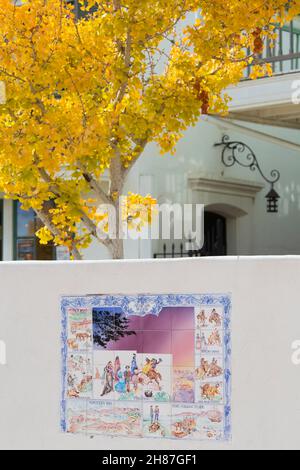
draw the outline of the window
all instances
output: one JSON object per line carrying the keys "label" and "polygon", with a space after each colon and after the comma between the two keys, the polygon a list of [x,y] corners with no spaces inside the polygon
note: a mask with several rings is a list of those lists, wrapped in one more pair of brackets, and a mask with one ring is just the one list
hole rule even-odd
{"label": "window", "polygon": [[15,259],[24,261],[29,260],[51,260],[55,259],[55,248],[52,244],[46,245],[40,245],[39,241],[35,234],[38,229],[43,225],[33,210],[25,211],[21,209],[21,205],[19,202],[15,202],[14,210],[15,224]]}

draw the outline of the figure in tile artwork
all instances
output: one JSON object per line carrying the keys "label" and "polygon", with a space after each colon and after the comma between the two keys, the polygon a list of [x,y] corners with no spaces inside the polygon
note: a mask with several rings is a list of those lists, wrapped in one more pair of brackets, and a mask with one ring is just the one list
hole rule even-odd
{"label": "figure in tile artwork", "polygon": [[103,396],[112,392],[113,390],[113,372],[114,374],[113,367],[113,363],[110,361],[106,366],[104,369],[104,374],[105,380],[103,390],[101,396]]}

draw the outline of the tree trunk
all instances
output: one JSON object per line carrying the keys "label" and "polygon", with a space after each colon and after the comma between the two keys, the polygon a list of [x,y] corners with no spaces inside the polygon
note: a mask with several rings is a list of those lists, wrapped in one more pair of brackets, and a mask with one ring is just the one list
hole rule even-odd
{"label": "tree trunk", "polygon": [[124,257],[124,249],[123,240],[119,238],[114,239],[116,240],[112,240],[112,246],[111,251],[112,257],[114,260],[123,259]]}
{"label": "tree trunk", "polygon": [[79,251],[76,246],[73,246],[71,250],[71,256],[72,256],[74,260],[82,260],[82,257]]}
{"label": "tree trunk", "polygon": [[122,222],[120,206],[120,199],[122,192],[124,184],[124,172],[120,156],[118,154],[112,159],[110,168],[111,184],[110,192],[111,196],[114,201],[114,205],[116,214],[116,238],[113,240],[111,240],[112,244],[111,249],[112,259],[124,259],[124,250],[122,234]]}

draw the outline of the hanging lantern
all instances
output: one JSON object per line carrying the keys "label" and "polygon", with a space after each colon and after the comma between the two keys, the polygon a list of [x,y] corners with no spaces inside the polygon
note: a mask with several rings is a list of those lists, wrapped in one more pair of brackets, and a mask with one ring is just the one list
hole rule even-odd
{"label": "hanging lantern", "polygon": [[280,198],[279,194],[275,191],[273,187],[272,187],[268,194],[266,195],[267,203],[267,212],[270,213],[278,213],[278,202]]}

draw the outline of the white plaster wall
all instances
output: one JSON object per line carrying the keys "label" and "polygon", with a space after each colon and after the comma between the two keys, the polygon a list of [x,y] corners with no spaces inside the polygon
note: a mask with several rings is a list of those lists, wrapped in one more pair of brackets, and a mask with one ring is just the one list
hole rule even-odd
{"label": "white plaster wall", "polygon": [[[275,255],[300,254],[299,236],[300,230],[300,152],[289,150],[283,147],[244,135],[239,132],[229,132],[231,139],[246,142],[254,151],[263,170],[268,177],[272,169],[278,169],[281,173],[281,179],[276,188],[281,196],[279,214],[267,214],[266,209],[266,202],[265,197],[269,189],[268,184],[256,195],[250,220],[246,217],[242,217],[237,220],[237,226],[239,243],[235,255]],[[239,167],[225,168],[221,162],[221,149],[213,146],[222,139],[223,130],[211,123],[200,121],[195,127],[188,129],[183,139],[179,142],[175,156],[167,155],[163,156],[159,155],[159,151],[155,145],[150,145],[133,169],[128,179],[127,188],[134,191],[144,190],[138,186],[139,174],[148,174],[153,176],[153,189],[152,194],[161,202],[185,203],[196,202],[203,203],[201,196],[197,202],[188,187],[188,177],[197,175],[205,177],[212,174],[220,178],[224,177],[242,179],[250,182],[265,183],[257,172],[252,172],[248,169]],[[250,127],[300,144],[299,132],[285,129],[280,129],[248,124]],[[162,248],[155,241],[152,248]],[[221,194],[219,203],[224,202]],[[130,257],[134,257],[134,243],[133,250]],[[240,207],[244,206],[241,200]]]}
{"label": "white plaster wall", "polygon": [[[26,263],[0,263],[0,339],[7,343],[7,365],[0,367],[0,449],[6,449],[138,449],[300,449],[300,407],[299,395],[300,383],[300,368],[291,363],[292,342],[300,338],[300,319],[297,293],[300,287],[300,257],[286,258],[246,258],[196,259],[173,261],[132,262]],[[183,441],[112,439],[97,437],[90,439],[85,437],[61,434],[59,430],[60,376],[60,296],[105,293],[209,293],[231,292],[233,303],[232,329],[233,373],[232,407],[233,411],[233,441],[229,444],[202,443]]]}

